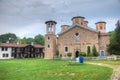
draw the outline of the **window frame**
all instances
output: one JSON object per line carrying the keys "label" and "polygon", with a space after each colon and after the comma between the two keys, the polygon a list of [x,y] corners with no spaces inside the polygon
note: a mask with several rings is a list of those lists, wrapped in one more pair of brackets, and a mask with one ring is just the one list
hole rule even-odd
{"label": "window frame", "polygon": [[[69,47],[68,46],[64,46],[64,52],[67,53],[69,52]],[[66,50],[67,47],[67,52]]]}
{"label": "window frame", "polygon": [[48,43],[47,48],[50,48],[50,44],[49,45]]}

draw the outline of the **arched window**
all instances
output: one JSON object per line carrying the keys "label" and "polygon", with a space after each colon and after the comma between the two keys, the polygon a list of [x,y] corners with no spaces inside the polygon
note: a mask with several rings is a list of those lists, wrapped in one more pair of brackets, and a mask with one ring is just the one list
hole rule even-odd
{"label": "arched window", "polygon": [[50,40],[50,37],[48,35],[48,40]]}
{"label": "arched window", "polygon": [[79,33],[77,31],[75,34],[75,39],[74,37],[75,42],[79,42]]}
{"label": "arched window", "polygon": [[65,47],[65,52],[68,52],[68,47]]}
{"label": "arched window", "polygon": [[100,26],[101,31],[102,30],[102,26]]}
{"label": "arched window", "polygon": [[50,48],[50,45],[48,43],[48,48]]}
{"label": "arched window", "polygon": [[77,32],[76,31],[75,36],[79,36],[79,33]]}

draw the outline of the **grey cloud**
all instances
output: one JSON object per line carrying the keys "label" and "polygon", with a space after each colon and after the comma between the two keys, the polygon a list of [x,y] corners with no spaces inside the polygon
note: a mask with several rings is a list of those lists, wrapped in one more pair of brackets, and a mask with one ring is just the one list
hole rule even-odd
{"label": "grey cloud", "polygon": [[[120,9],[119,11],[120,5],[120,0],[84,0],[0,0],[0,30],[2,29],[5,30],[6,28],[10,28],[14,30],[21,29],[21,30],[24,29],[25,26],[32,25],[34,30],[36,30],[32,24],[36,24],[40,23],[42,26],[40,26],[41,30],[43,26],[43,24],[45,28],[44,22],[47,20],[52,19],[57,20],[58,24],[57,26],[60,26],[62,24],[71,24],[71,18],[74,16],[80,15],[81,16],[85,16],[86,18],[86,20],[96,20],[100,18],[102,19],[104,18],[108,18],[119,19],[120,17]],[[6,31],[0,31],[1,32],[0,33],[4,33]],[[33,32],[29,33],[32,34],[32,33]],[[39,26],[38,24],[37,26]],[[8,29],[7,31],[9,31]]]}

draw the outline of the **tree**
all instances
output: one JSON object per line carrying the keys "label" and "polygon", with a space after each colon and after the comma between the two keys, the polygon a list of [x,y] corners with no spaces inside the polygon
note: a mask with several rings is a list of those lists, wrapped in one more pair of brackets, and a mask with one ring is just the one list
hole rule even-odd
{"label": "tree", "polygon": [[35,41],[34,40],[33,38],[27,38],[26,41],[27,44],[30,44]]}
{"label": "tree", "polygon": [[116,36],[115,31],[111,31],[110,33],[109,31],[110,39],[110,43],[113,42],[114,42],[115,36],[115,34]]}
{"label": "tree", "polygon": [[13,43],[21,43],[21,40],[18,36],[14,41]]}
{"label": "tree", "polygon": [[96,49],[95,44],[92,49],[93,56],[98,56],[98,53]]}
{"label": "tree", "polygon": [[34,39],[35,43],[39,44],[44,45],[44,43],[45,39],[43,35],[39,34],[40,35],[36,35]]}
{"label": "tree", "polygon": [[87,54],[88,56],[90,52],[91,54],[91,51],[90,46],[87,46]]}
{"label": "tree", "polygon": [[28,43],[27,42],[27,38],[25,36],[22,40],[21,38],[21,43],[24,44]]}
{"label": "tree", "polygon": [[116,34],[116,40],[120,46],[120,20],[118,20],[116,26],[117,26],[115,30]]}
{"label": "tree", "polygon": [[117,20],[116,28],[114,32],[115,33],[111,35],[113,36],[110,35],[111,39],[110,37],[111,40],[109,46],[108,44],[108,49],[107,49],[110,54],[113,54],[120,55],[120,19],[118,22]]}
{"label": "tree", "polygon": [[13,33],[8,33],[0,35],[0,42],[5,43],[8,41],[11,43],[15,42],[13,41],[18,37]]}

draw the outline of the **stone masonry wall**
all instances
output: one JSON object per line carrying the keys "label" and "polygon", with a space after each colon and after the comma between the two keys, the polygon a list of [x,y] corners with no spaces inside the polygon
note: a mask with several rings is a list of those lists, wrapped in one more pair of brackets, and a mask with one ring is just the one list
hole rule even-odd
{"label": "stone masonry wall", "polygon": [[[97,50],[98,51],[99,51],[98,40],[98,33],[93,31],[88,30],[78,26],[76,26],[66,32],[60,35],[59,34],[58,41],[58,46],[60,54],[62,54],[62,56],[65,56],[67,53],[65,53],[64,49],[66,45],[69,49],[69,51],[67,52],[72,52],[72,56],[76,57],[75,56],[75,51],[77,51],[86,52],[87,50],[87,46],[89,46],[93,47],[93,45],[95,45]],[[75,37],[75,33],[79,33],[78,39],[77,43],[75,40],[76,36]]]}

